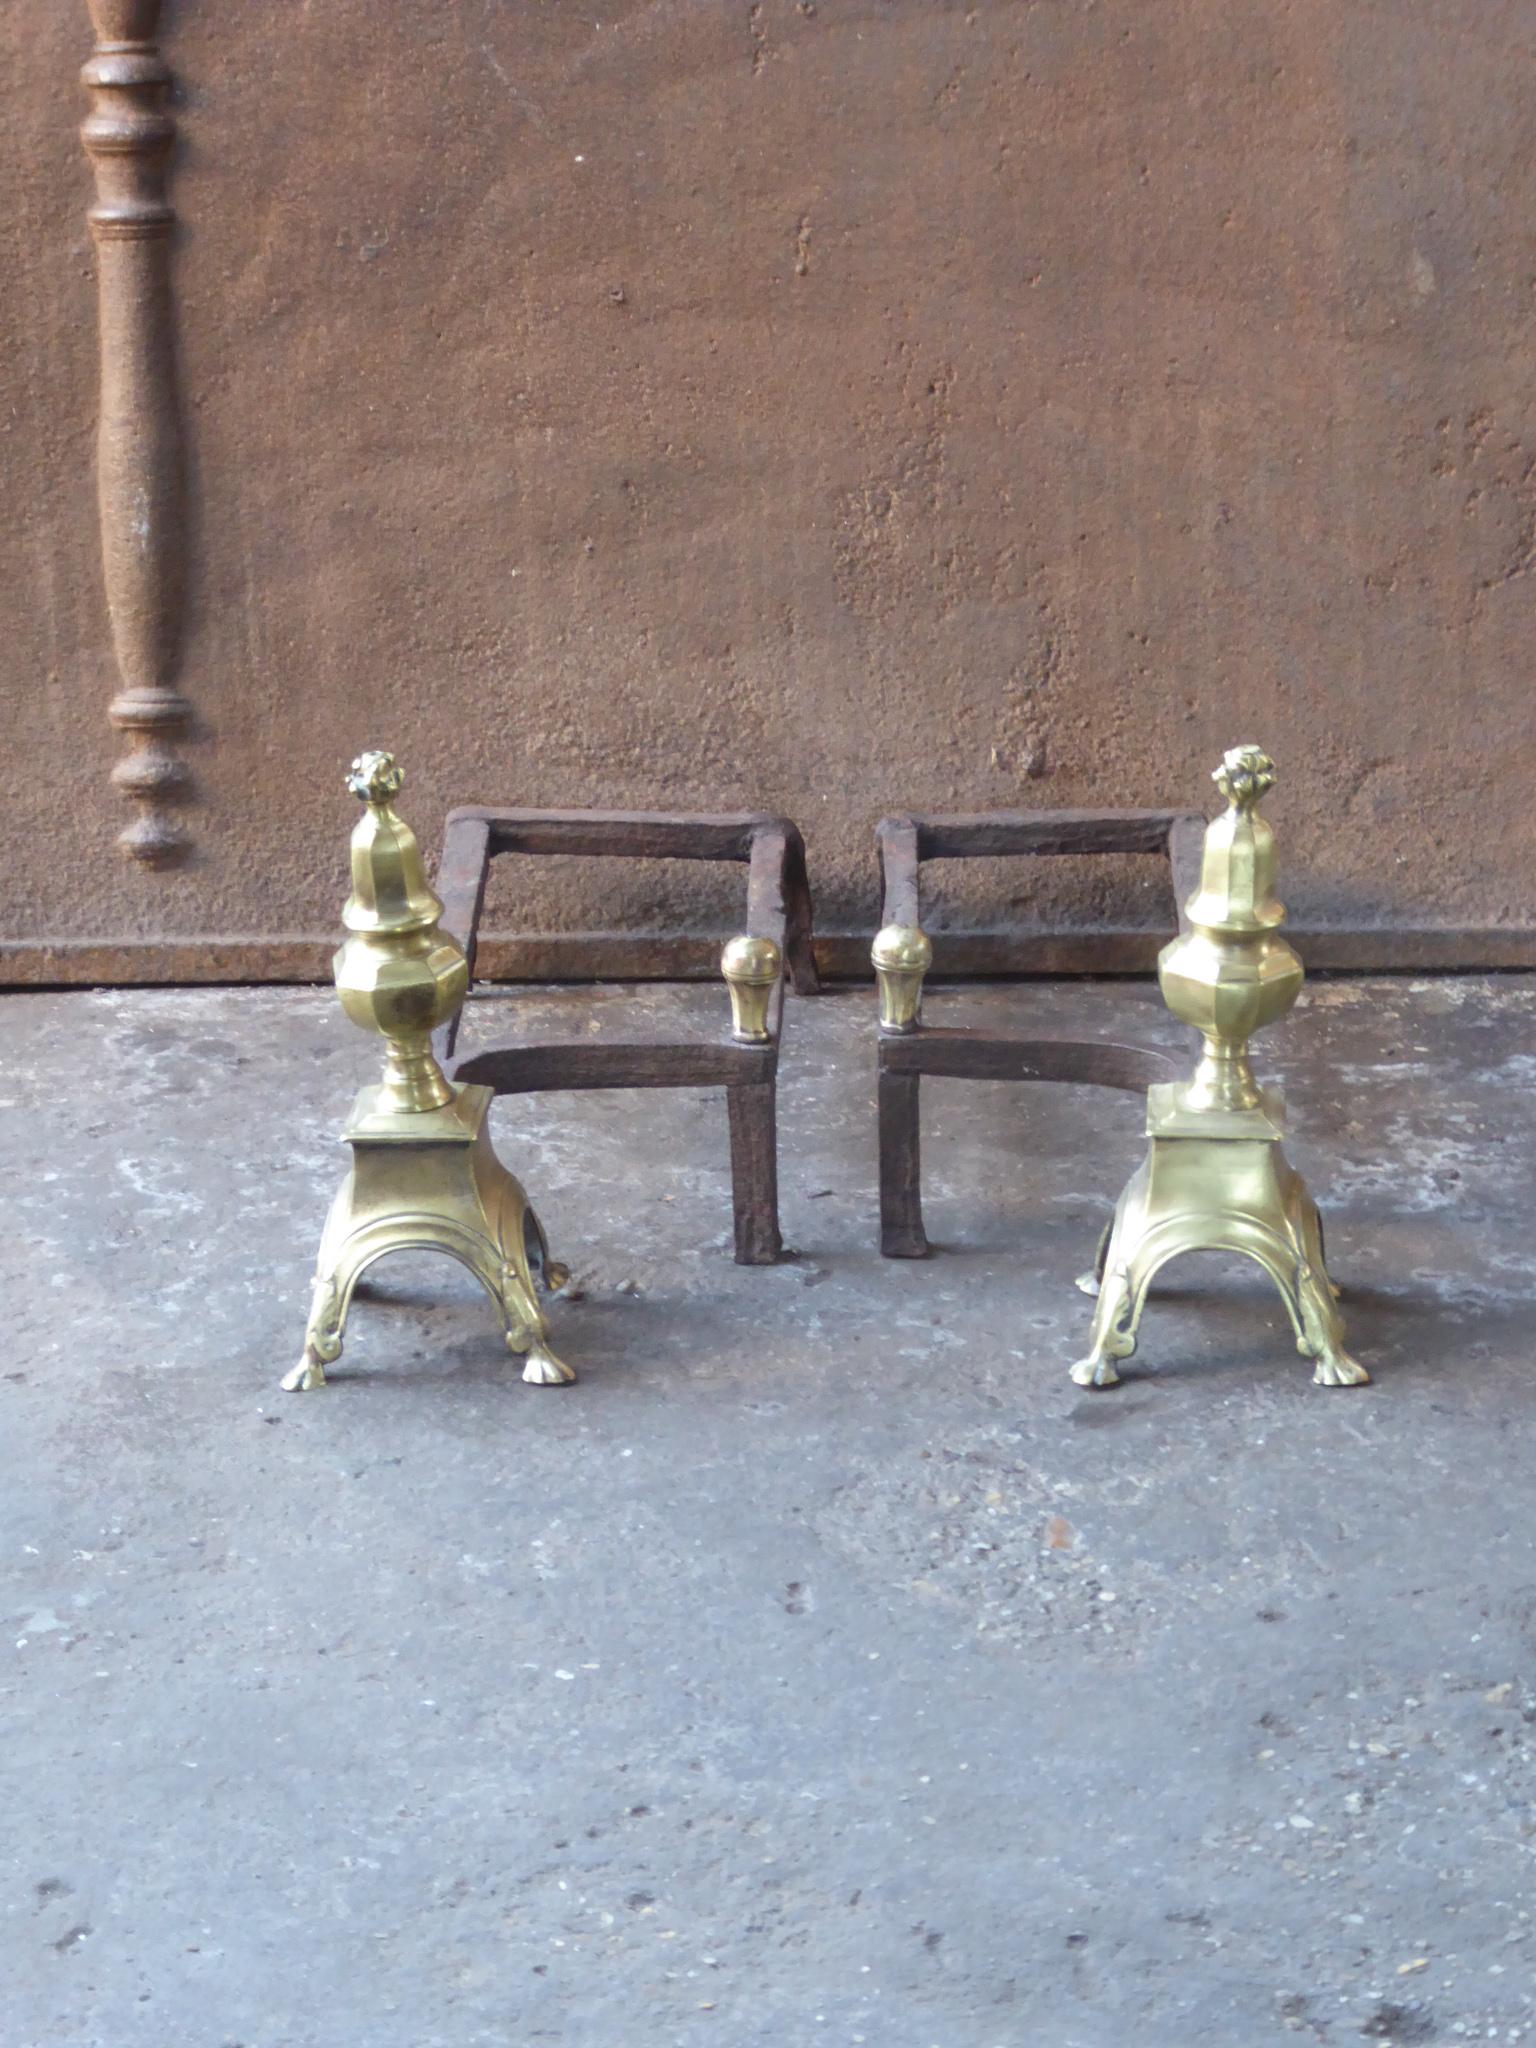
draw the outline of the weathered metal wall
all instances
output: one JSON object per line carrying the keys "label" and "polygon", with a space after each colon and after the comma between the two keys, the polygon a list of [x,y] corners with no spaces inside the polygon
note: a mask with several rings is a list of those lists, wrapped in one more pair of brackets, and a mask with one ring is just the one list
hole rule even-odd
{"label": "weathered metal wall", "polygon": [[[1513,0],[713,0],[393,0],[235,7],[167,0],[158,33],[176,82],[174,294],[188,463],[183,688],[195,709],[185,863],[154,870],[114,851],[130,810],[107,782],[120,748],[93,473],[97,291],[78,72],[92,45],[85,0],[5,10],[11,179],[0,265],[6,517],[0,524],[7,827],[0,933],[12,978],[318,971],[335,924],[350,811],[340,770],[364,742],[396,748],[412,777],[404,806],[430,844],[449,800],[787,809],[806,829],[824,927],[873,924],[871,824],[883,807],[1198,802],[1222,746],[1256,737],[1277,756],[1292,913],[1314,959],[1528,958],[1536,515],[1536,6]],[[725,907],[647,877],[559,870],[502,915],[544,929],[732,921]],[[1157,875],[1071,873],[1039,900],[1014,876],[950,907],[957,922],[1135,925],[1162,920]],[[613,948],[524,955],[533,965],[623,964]]]}

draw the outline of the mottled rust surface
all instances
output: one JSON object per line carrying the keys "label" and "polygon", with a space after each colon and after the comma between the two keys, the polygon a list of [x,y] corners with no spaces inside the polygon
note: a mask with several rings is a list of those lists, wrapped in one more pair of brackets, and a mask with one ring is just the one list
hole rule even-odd
{"label": "mottled rust surface", "polygon": [[[467,1274],[422,1260],[380,1267],[326,1392],[295,1400],[273,1386],[302,1329],[314,1241],[338,1172],[337,1122],[368,1055],[325,991],[35,995],[0,1002],[0,1141],[13,1187],[0,1255],[7,1352],[0,1364],[0,1706],[7,1770],[0,1873],[5,2048],[507,2048],[1263,2048],[1530,2042],[1536,2029],[1536,1467],[1531,1437],[1536,981],[1313,986],[1264,1049],[1290,1091],[1293,1154],[1318,1193],[1368,1389],[1319,1390],[1257,1268],[1194,1258],[1155,1291],[1125,1385],[1096,1397],[1067,1382],[1092,1306],[1072,1287],[1142,1140],[1139,1105],[1110,1091],[926,1083],[931,1262],[878,1257],[868,990],[798,1003],[782,1085],[784,1231],[801,1256],[769,1270],[731,1264],[727,1137],[713,1093],[547,1096],[498,1107],[497,1139],[577,1273],[558,1335],[582,1382],[564,1392],[523,1387]],[[1152,987],[1071,985],[930,996],[940,1022],[1189,1048]],[[717,1032],[718,990],[494,996],[530,1035]]]}
{"label": "mottled rust surface", "polygon": [[[1532,590],[1536,363],[1528,224],[1536,208],[1535,16],[1528,4],[1361,0],[1052,0],[619,1],[586,11],[513,0],[222,9],[180,0],[161,25],[178,86],[176,289],[192,480],[185,689],[197,706],[195,860],[175,875],[126,872],[112,856],[110,665],[89,454],[97,378],[77,78],[90,38],[84,5],[8,11],[5,55],[16,168],[0,362],[8,492],[0,580],[13,597],[0,654],[7,730],[25,751],[7,790],[9,972],[47,973],[39,941],[105,941],[112,972],[154,972],[205,935],[277,971],[330,934],[339,863],[337,770],[365,742],[408,756],[427,841],[450,801],[784,810],[805,828],[828,931],[873,927],[870,827],[882,809],[1198,802],[1207,758],[1252,736],[1281,763],[1295,929],[1366,933],[1362,957],[1395,958],[1399,929],[1451,926],[1461,956],[1486,957],[1529,923]],[[705,927],[712,906],[641,869],[623,888],[549,876],[492,909],[504,929]],[[1130,866],[1102,885],[1062,868],[1044,897],[957,896],[952,922],[1148,923],[1161,880]]]}

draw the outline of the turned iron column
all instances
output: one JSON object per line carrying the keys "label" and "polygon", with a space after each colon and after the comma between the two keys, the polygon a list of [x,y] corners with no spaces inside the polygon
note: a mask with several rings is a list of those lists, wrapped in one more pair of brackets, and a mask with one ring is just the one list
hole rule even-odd
{"label": "turned iron column", "polygon": [[97,253],[100,344],[100,378],[97,458],[102,566],[119,686],[107,714],[129,742],[110,779],[139,809],[117,842],[126,856],[150,866],[169,866],[186,856],[190,841],[174,810],[187,796],[187,771],[175,748],[190,724],[191,707],[178,688],[183,574],[183,483],[169,268],[174,216],[166,195],[166,173],[175,127],[163,104],[171,76],[155,42],[162,0],[89,0],[97,44],[81,75],[93,107],[80,132],[96,176],[97,198],[88,215]]}

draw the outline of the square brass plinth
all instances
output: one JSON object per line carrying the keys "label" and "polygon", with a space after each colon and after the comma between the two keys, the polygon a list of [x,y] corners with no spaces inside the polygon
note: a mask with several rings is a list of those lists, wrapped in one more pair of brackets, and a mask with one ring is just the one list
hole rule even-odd
{"label": "square brass plinth", "polygon": [[1151,1282],[1162,1266],[1185,1251],[1208,1250],[1240,1252],[1263,1266],[1276,1284],[1291,1320],[1299,1352],[1315,1359],[1314,1380],[1323,1385],[1364,1384],[1370,1376],[1344,1349],[1344,1326],[1326,1269],[1322,1228],[1315,1203],[1279,1143],[1286,1123],[1280,1091],[1264,1089],[1254,1109],[1191,1108],[1187,1083],[1168,1083],[1148,1089],[1148,1152],[1123,1192],[1101,1244],[1096,1269],[1079,1284],[1098,1296],[1088,1355],[1072,1367],[1072,1378],[1083,1386],[1108,1387],[1119,1380],[1114,1361],[1134,1353],[1137,1328]]}
{"label": "square brass plinth", "polygon": [[376,1260],[398,1250],[434,1250],[454,1256],[480,1280],[502,1313],[508,1349],[527,1358],[522,1378],[537,1385],[571,1382],[576,1374],[548,1349],[548,1328],[538,1296],[564,1284],[567,1274],[550,1261],[544,1233],[520,1183],[503,1165],[491,1145],[487,1119],[494,1092],[490,1087],[458,1085],[447,1103],[427,1111],[403,1111],[385,1106],[382,1088],[361,1089],[342,1137],[352,1151],[352,1166],[331,1207],[321,1242],[303,1356],[281,1384],[289,1391],[318,1389],[341,1352],[347,1315],[358,1279]]}

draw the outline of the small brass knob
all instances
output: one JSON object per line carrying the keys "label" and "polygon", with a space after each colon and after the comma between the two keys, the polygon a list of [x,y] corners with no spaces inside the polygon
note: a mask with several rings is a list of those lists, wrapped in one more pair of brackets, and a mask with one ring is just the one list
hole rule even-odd
{"label": "small brass knob", "polygon": [[732,1008],[732,1036],[740,1042],[763,1043],[769,1042],[768,1013],[772,993],[783,973],[780,947],[770,938],[741,935],[730,940],[722,951],[720,967],[729,989]]}
{"label": "small brass knob", "polygon": [[389,803],[403,788],[404,775],[391,753],[380,750],[366,750],[352,762],[345,783],[349,792],[361,801],[376,805]]}
{"label": "small brass knob", "polygon": [[882,928],[873,943],[871,956],[879,987],[880,1009],[879,1026],[882,1032],[900,1035],[915,1031],[920,1021],[923,980],[932,962],[932,944],[921,928],[892,925]]}

